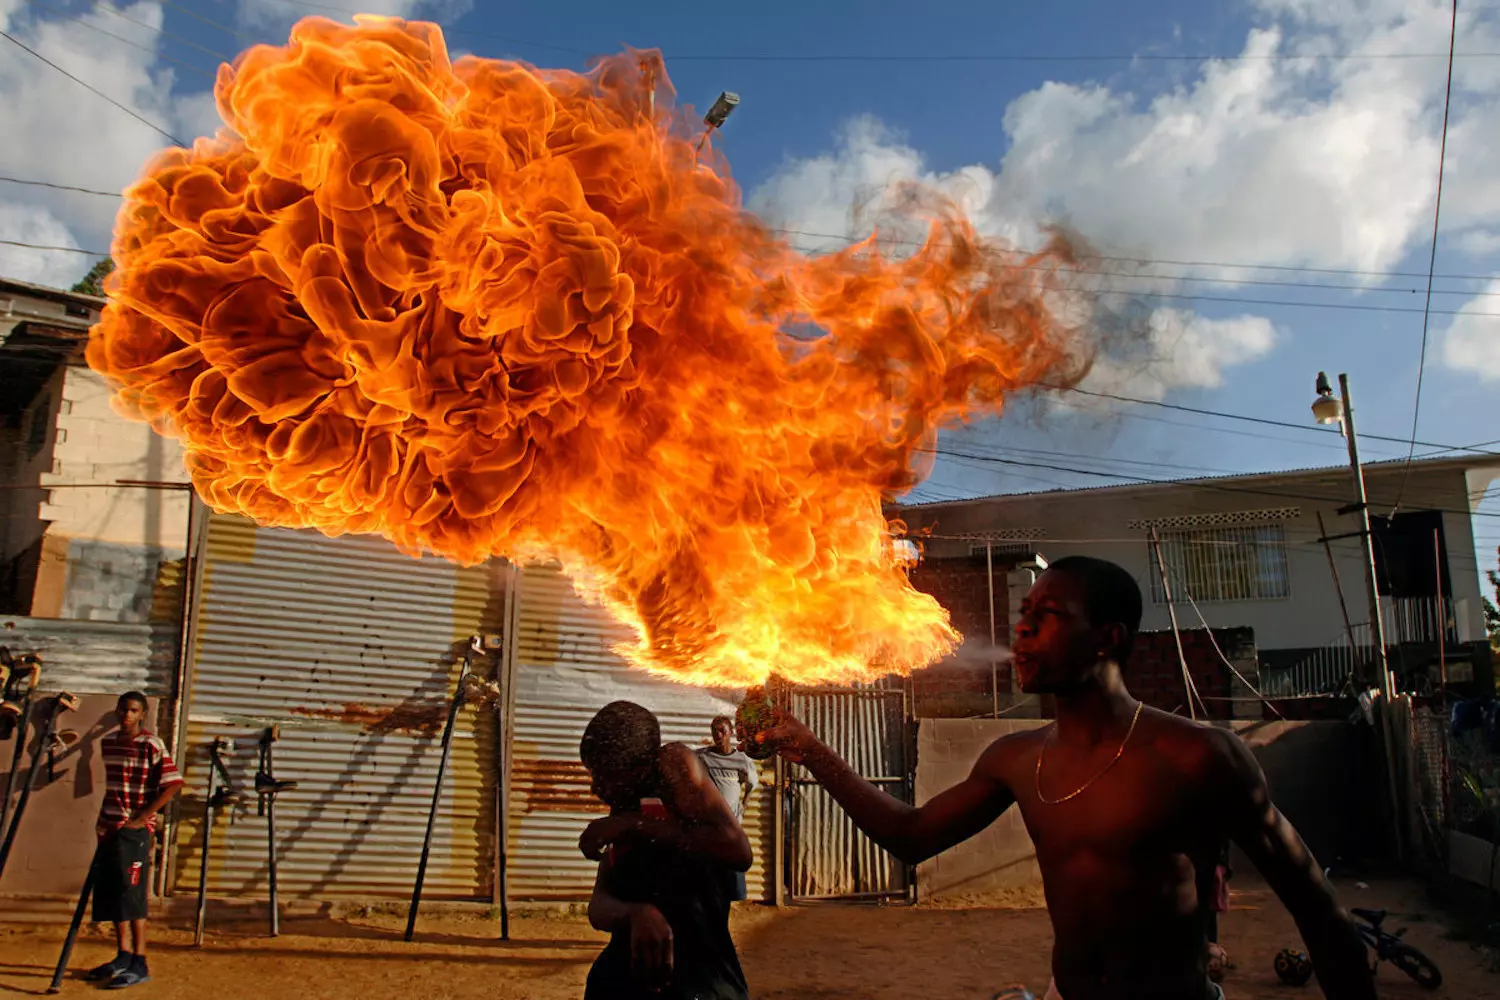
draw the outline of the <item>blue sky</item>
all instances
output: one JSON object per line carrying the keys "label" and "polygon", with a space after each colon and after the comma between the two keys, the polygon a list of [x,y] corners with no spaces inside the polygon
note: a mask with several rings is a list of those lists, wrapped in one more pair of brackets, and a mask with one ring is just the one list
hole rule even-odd
{"label": "blue sky", "polygon": [[[572,69],[624,45],[661,48],[682,101],[704,107],[724,88],[743,99],[719,140],[750,203],[782,227],[854,238],[864,233],[847,208],[872,187],[913,176],[964,195],[982,229],[1024,243],[1044,221],[1065,218],[1102,254],[1204,264],[1114,264],[1108,287],[1131,291],[1160,317],[1159,335],[1128,361],[1116,359],[1085,385],[1109,392],[1304,424],[1317,370],[1351,373],[1362,433],[1400,438],[1411,433],[1442,114],[1449,8],[1436,0],[1269,0],[1139,4],[819,3],[618,5],[371,1],[364,10],[430,17],[446,25],[452,50]],[[171,0],[103,9],[91,0],[0,0],[6,29],[75,74],[186,139],[213,126],[206,71],[253,39],[284,42],[287,25],[319,6],[282,0]],[[1026,414],[965,432],[970,445],[1014,458],[1149,478],[1333,464],[1344,460],[1339,437],[1193,416],[1158,408],[1089,399],[1073,410]],[[12,46],[0,50],[0,127],[30,139],[0,152],[0,174],[118,191],[161,137]],[[1500,275],[1500,57],[1459,58],[1448,138],[1439,275]],[[1431,319],[1418,439],[1460,446],[1500,438],[1500,318],[1436,314]],[[107,246],[112,206],[104,199],[0,183],[0,239],[88,248]],[[941,460],[920,499],[1110,480],[1054,470],[1010,470]],[[60,284],[88,265],[80,255],[0,247],[0,273]],[[1433,309],[1500,313],[1500,281],[1438,278]],[[1500,21],[1494,8],[1460,11],[1458,52],[1500,53]],[[1500,542],[1500,518],[1477,519],[1486,566]],[[1405,455],[1403,445],[1370,440],[1367,458]],[[804,240],[813,252],[839,241]]]}

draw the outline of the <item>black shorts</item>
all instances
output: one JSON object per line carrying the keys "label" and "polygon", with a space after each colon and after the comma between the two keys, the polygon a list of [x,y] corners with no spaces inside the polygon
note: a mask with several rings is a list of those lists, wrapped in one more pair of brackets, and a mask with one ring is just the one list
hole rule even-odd
{"label": "black shorts", "polygon": [[148,893],[153,834],[145,829],[122,829],[108,835],[101,843],[94,859],[93,916],[95,922],[123,922],[146,918],[148,914]]}

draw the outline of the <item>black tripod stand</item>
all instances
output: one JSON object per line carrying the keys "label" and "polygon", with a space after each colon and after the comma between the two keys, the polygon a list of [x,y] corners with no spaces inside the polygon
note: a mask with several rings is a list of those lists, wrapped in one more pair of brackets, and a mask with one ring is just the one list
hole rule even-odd
{"label": "black tripod stand", "polygon": [[210,766],[206,796],[202,852],[196,911],[194,944],[201,947],[204,929],[209,862],[216,814],[224,808],[238,802],[240,797],[233,791],[228,770],[223,760],[234,751],[234,740],[222,737],[216,737],[210,747]]}
{"label": "black tripod stand", "polygon": [[279,935],[279,919],[277,889],[277,856],[275,812],[277,794],[297,788],[297,781],[278,781],[274,776],[272,746],[279,738],[279,726],[270,726],[263,731],[259,744],[259,761],[255,781],[255,789],[258,799],[258,814],[266,817],[268,842],[268,870],[270,921],[270,936],[275,937]]}

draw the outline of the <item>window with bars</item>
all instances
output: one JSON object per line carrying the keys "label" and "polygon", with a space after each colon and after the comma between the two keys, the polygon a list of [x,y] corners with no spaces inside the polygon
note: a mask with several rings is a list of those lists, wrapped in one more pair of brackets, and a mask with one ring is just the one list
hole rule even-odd
{"label": "window with bars", "polygon": [[[1291,596],[1290,578],[1284,529],[1281,524],[1234,526],[1160,533],[1161,551],[1175,599],[1186,600],[1189,596],[1196,602],[1216,602],[1285,599]],[[1151,576],[1153,599],[1159,604],[1165,601],[1160,574],[1154,571]],[[1156,559],[1150,559],[1154,570]]]}

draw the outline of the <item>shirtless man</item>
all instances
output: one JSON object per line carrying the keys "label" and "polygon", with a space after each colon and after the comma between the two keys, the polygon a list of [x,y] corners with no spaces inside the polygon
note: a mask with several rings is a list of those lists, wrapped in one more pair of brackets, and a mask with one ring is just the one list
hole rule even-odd
{"label": "shirtless man", "polygon": [[601,864],[588,910],[591,926],[612,936],[588,975],[584,1000],[748,1000],[749,994],[729,929],[731,873],[747,871],[753,861],[750,842],[693,749],[679,743],[662,744],[658,719],[644,707],[618,700],[601,709],[585,729],[579,756],[590,773],[593,792],[610,808],[610,815],[592,822],[580,838],[580,852]]}
{"label": "shirtless man", "polygon": [[901,802],[861,778],[796,719],[784,713],[763,737],[785,757],[804,764],[866,834],[901,860],[913,865],[977,835],[1013,805],[1018,806],[1035,847],[1054,933],[1051,997],[1073,1000],[1211,1000],[1222,995],[1207,975],[1204,911],[1195,886],[1197,867],[1214,865],[1223,839],[1233,839],[1251,859],[1298,923],[1325,996],[1334,1000],[1372,1000],[1376,996],[1364,945],[1304,842],[1271,802],[1263,774],[1245,744],[1226,731],[1142,706],[1127,690],[1121,675],[1142,617],[1141,591],[1125,569],[1102,560],[1074,556],[1053,563],[1023,600],[1013,651],[1023,691],[1056,696],[1055,724],[1002,738],[983,751],[967,779],[916,808]]}

